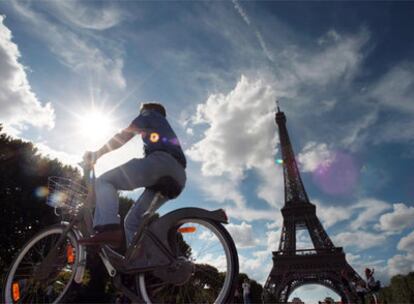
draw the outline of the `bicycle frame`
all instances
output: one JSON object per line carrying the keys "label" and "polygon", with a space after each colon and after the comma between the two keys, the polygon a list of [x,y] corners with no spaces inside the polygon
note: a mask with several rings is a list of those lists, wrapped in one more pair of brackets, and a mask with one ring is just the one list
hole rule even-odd
{"label": "bicycle frame", "polygon": [[[160,218],[154,220],[156,210],[157,202],[162,197],[162,193],[156,193],[152,201],[148,210],[143,214],[141,223],[133,239],[124,256],[116,252],[107,245],[100,246],[99,255],[110,276],[116,279],[117,272],[128,274],[137,274],[167,267],[177,261],[177,256],[170,244],[170,236],[171,228],[181,219],[190,216],[196,218],[208,218],[221,223],[228,223],[227,217],[223,210],[209,211],[197,208],[184,208],[173,211]],[[57,253],[57,248],[64,242],[68,233],[74,233],[77,239],[93,234],[93,219],[92,210],[95,200],[95,189],[94,185],[95,173],[92,167],[91,171],[84,169],[84,176],[88,191],[87,199],[74,218],[69,222],[62,222],[65,228],[55,245],[43,261],[35,275],[40,279],[49,274],[51,262]],[[86,264],[86,257],[87,255],[85,246],[79,244],[78,248],[79,261],[74,280],[78,283],[82,282]],[[136,257],[141,249],[152,254],[142,259]],[[129,298],[134,296],[123,287],[119,279],[114,281],[125,293],[129,293]]]}

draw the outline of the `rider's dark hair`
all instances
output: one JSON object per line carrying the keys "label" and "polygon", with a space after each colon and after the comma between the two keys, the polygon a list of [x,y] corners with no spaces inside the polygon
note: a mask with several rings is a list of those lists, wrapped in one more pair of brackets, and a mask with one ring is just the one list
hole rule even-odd
{"label": "rider's dark hair", "polygon": [[147,110],[154,110],[160,113],[161,114],[165,117],[166,117],[166,111],[163,105],[162,105],[158,103],[145,103],[141,105],[141,107],[140,111]]}

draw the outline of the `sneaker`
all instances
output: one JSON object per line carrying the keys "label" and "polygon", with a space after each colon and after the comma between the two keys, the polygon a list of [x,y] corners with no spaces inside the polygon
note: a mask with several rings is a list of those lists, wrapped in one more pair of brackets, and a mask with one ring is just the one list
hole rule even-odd
{"label": "sneaker", "polygon": [[123,235],[122,231],[119,227],[118,229],[112,230],[106,229],[102,231],[99,231],[95,234],[89,237],[80,239],[78,242],[82,245],[92,246],[109,245],[116,248],[122,246],[123,242]]}

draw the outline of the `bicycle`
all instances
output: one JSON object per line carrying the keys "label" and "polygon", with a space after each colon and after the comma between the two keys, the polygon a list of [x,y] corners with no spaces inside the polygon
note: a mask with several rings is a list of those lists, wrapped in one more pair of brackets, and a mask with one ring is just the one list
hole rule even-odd
{"label": "bicycle", "polygon": [[[156,211],[157,201],[164,196],[173,199],[181,192],[179,185],[170,177],[162,177],[155,186],[150,187],[156,194],[147,212],[143,214],[141,223],[131,244],[123,255],[108,245],[99,246],[99,255],[116,288],[133,302],[156,303],[225,303],[230,302],[234,293],[238,271],[238,256],[233,240],[223,225],[229,222],[223,209],[213,211],[197,208],[181,208],[159,217]],[[91,235],[93,215],[95,168],[84,168],[84,184],[79,184],[72,180],[53,177],[49,179],[49,193],[48,202],[55,204],[55,213],[64,216],[65,220],[38,233],[23,246],[11,265],[5,281],[3,300],[6,303],[57,303],[63,300],[73,282],[81,283],[85,272],[87,249],[77,241],[85,235]],[[132,275],[134,279],[133,286],[124,286],[122,275]]]}

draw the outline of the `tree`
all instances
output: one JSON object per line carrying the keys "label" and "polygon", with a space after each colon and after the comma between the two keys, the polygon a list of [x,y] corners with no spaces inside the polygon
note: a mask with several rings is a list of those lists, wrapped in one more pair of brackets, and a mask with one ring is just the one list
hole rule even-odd
{"label": "tree", "polygon": [[263,288],[261,284],[260,284],[256,281],[248,277],[248,275],[244,273],[239,273],[237,281],[237,289],[236,294],[240,295],[234,298],[234,303],[243,303],[243,292],[242,285],[245,280],[249,280],[250,286],[250,298],[252,303],[262,303],[262,296]]}
{"label": "tree", "polygon": [[[80,181],[81,176],[79,171],[75,168],[64,165],[56,159],[51,159],[41,156],[32,143],[13,138],[1,132],[2,128],[0,124],[0,220],[2,227],[0,234],[0,268],[5,275],[16,253],[31,237],[42,229],[53,224],[60,222],[60,218],[55,215],[53,209],[45,204],[47,195],[48,177],[53,176],[66,177]],[[105,288],[110,282],[102,263],[98,262],[88,272],[90,279],[86,280],[88,293],[93,293],[94,288],[97,296],[94,300],[98,299],[98,295],[104,295],[97,301],[110,301],[110,296],[105,294]],[[126,198],[120,198],[120,213],[124,216],[133,201]],[[75,302],[88,301],[75,293],[71,299]],[[75,289],[83,290],[75,285]]]}
{"label": "tree", "polygon": [[52,209],[44,203],[47,195],[48,176],[64,176],[79,179],[80,175],[76,169],[62,165],[57,159],[53,160],[40,156],[36,148],[30,143],[18,139],[14,139],[1,132],[0,137],[0,202],[1,206],[0,211],[0,220],[2,224],[2,229],[0,233],[0,267],[3,269],[9,265],[18,248],[20,248],[27,240],[41,229],[59,221]]}
{"label": "tree", "polygon": [[390,285],[381,289],[380,294],[380,298],[383,303],[414,303],[414,272],[410,272],[409,274],[405,275],[396,275],[391,278]]}

